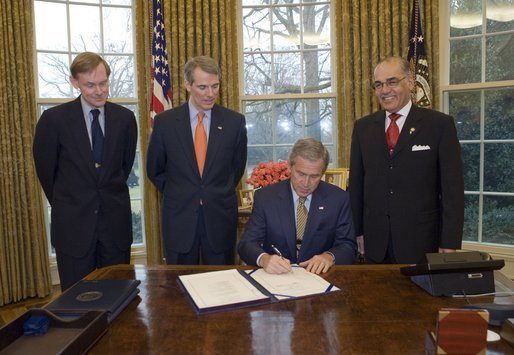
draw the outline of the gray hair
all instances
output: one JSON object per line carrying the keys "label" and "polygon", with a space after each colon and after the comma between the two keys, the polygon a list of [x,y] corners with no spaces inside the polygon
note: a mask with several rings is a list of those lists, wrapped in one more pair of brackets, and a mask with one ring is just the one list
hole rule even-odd
{"label": "gray hair", "polygon": [[396,62],[400,64],[404,73],[407,77],[411,77],[411,70],[410,65],[408,61],[402,57],[398,56],[390,56],[383,59],[377,64],[375,68],[374,73],[376,73],[377,68],[384,63],[387,63]]}
{"label": "gray hair", "polygon": [[215,60],[210,57],[206,56],[199,56],[191,58],[185,65],[184,70],[184,79],[191,84],[194,82],[194,69],[198,68],[207,73],[217,75],[219,80],[221,79],[221,72],[220,68],[218,64]]}
{"label": "gray hair", "polygon": [[298,156],[311,162],[318,162],[321,158],[324,162],[323,172],[325,172],[328,166],[329,162],[329,152],[321,142],[315,139],[311,138],[305,138],[303,139],[299,139],[294,145],[290,152],[289,157],[289,162],[290,166],[294,166],[296,162]]}

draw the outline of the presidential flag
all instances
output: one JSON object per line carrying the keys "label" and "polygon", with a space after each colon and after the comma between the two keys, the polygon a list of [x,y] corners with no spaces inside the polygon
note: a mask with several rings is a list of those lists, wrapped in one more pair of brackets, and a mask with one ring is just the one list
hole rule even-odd
{"label": "presidential flag", "polygon": [[152,87],[151,108],[150,106],[151,116],[151,124],[153,128],[153,119],[157,114],[172,107],[171,94],[171,82],[166,45],[163,17],[162,4],[161,0],[153,0],[153,14],[152,23],[153,27],[152,44],[152,65],[151,69]]}
{"label": "presidential flag", "polygon": [[414,96],[415,104],[421,107],[431,107],[432,103],[431,92],[428,79],[429,79],[428,64],[425,48],[424,38],[422,28],[422,24],[418,0],[414,0],[413,5],[409,36],[409,48],[408,59],[411,69],[411,73],[415,73],[416,77],[416,82]]}

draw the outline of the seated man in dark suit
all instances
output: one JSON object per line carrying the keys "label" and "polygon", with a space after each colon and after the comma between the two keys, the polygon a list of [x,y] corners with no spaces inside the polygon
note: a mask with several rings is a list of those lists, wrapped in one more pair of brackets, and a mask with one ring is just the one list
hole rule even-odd
{"label": "seated man in dark suit", "polygon": [[322,143],[311,138],[296,141],[289,155],[289,168],[291,172],[291,178],[256,191],[254,198],[253,210],[238,247],[239,255],[247,264],[261,266],[266,272],[278,274],[291,271],[291,263],[297,264],[316,274],[327,271],[335,264],[351,264],[355,260],[357,249],[348,194],[338,187],[320,180],[329,163],[329,153]]}

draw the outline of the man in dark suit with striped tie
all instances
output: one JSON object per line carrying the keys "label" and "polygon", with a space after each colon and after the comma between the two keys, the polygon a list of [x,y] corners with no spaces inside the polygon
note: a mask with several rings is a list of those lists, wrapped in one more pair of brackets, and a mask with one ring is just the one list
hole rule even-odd
{"label": "man in dark suit with striped tie", "polygon": [[297,140],[290,153],[289,158],[290,179],[257,190],[254,197],[253,209],[238,247],[239,255],[247,264],[261,266],[266,272],[280,274],[291,270],[291,264],[298,264],[311,272],[318,274],[326,272],[335,264],[350,264],[354,262],[357,249],[348,194],[337,186],[320,180],[329,164],[329,153],[322,143],[311,138]]}
{"label": "man in dark suit with striped tie", "polygon": [[137,125],[133,111],[108,101],[110,69],[108,63],[96,53],[84,52],[76,56],[70,67],[72,85],[82,93],[78,98],[67,103],[45,110],[38,122],[33,144],[33,153],[37,175],[51,207],[51,240],[56,252],[57,263],[62,290],[66,289],[97,268],[115,264],[130,263],[130,250],[133,238],[130,200],[127,181],[134,162],[137,140]]}
{"label": "man in dark suit with striped tie", "polygon": [[462,165],[459,143],[453,118],[445,114],[412,105],[411,94],[415,84],[415,74],[410,72],[409,63],[400,57],[390,57],[380,62],[375,69],[373,87],[383,109],[356,121],[354,127],[351,146],[349,188],[359,251],[365,254],[366,261],[372,263],[414,263],[423,262],[427,252],[452,252],[461,247],[464,209],[463,198],[464,194]]}

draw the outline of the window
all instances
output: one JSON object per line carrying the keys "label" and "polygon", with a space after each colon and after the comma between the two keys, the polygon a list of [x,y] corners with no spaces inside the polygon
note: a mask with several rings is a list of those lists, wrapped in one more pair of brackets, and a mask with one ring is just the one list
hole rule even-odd
{"label": "window", "polygon": [[453,0],[448,3],[441,0],[441,6],[447,6],[449,16],[446,28],[447,71],[443,82],[443,99],[445,111],[455,117],[459,138],[461,143],[464,168],[465,194],[465,214],[464,241],[510,245],[514,245],[514,69],[513,60],[514,56],[514,4],[512,0],[487,1],[469,0]]}
{"label": "window", "polygon": [[[69,67],[74,57],[80,52],[89,51],[98,53],[104,57],[111,67],[110,84],[110,100],[131,109],[137,116],[137,92],[134,56],[135,51],[134,44],[133,5],[132,0],[108,0],[56,1],[34,0],[36,51],[37,55],[36,68],[37,77],[36,96],[40,115],[47,108],[63,103],[78,96],[79,92],[73,88],[69,81]],[[132,207],[134,242],[135,246],[144,244],[143,212],[142,203],[143,195],[141,180],[141,153],[138,145],[134,166],[128,181]],[[52,209],[48,204],[48,218]]]}
{"label": "window", "polygon": [[329,150],[332,162],[337,162],[337,122],[335,118],[335,87],[333,77],[331,35],[331,1],[299,0],[279,1],[251,0],[242,0],[242,53],[243,63],[241,83],[242,105],[247,120],[248,138],[248,172],[260,162],[286,160],[289,150],[296,140],[303,137],[312,137],[322,141]]}

